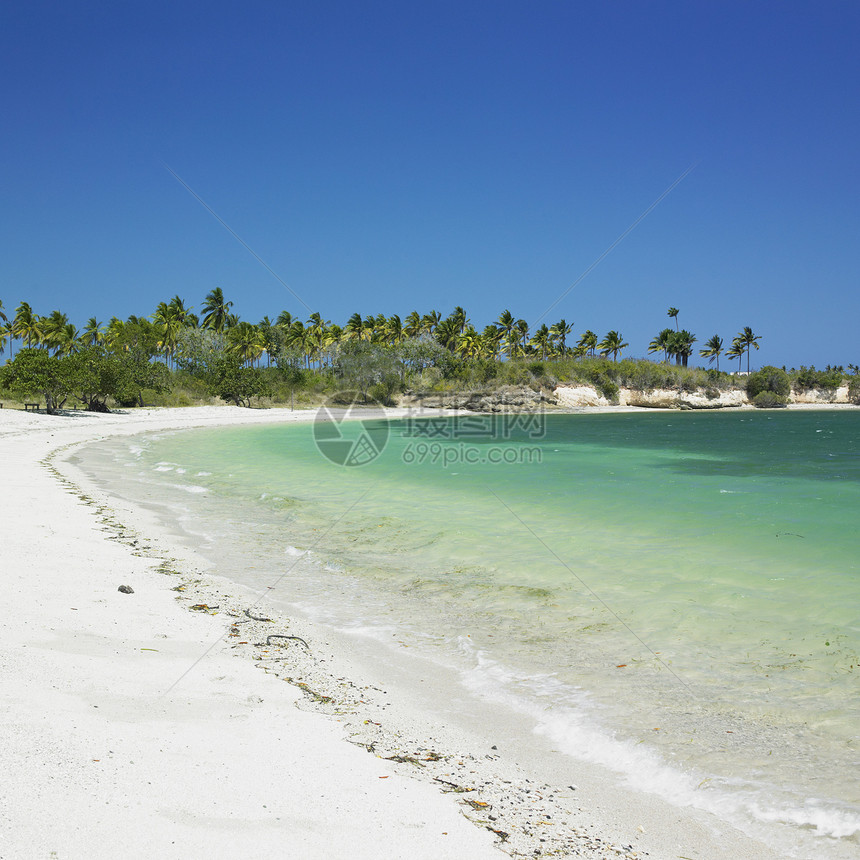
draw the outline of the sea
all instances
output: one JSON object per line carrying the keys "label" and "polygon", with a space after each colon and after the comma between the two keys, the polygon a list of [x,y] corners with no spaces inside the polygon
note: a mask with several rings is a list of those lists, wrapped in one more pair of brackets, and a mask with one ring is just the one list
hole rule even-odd
{"label": "sea", "polygon": [[313,423],[176,431],[104,441],[79,453],[79,464],[113,492],[152,509],[215,563],[217,573],[259,590],[321,623],[392,646],[406,642],[426,658],[454,670],[471,691],[517,713],[561,755],[602,766],[631,788],[710,812],[794,857],[860,857],[860,410],[748,411],[434,416],[420,413],[391,420],[376,414],[322,409]]}

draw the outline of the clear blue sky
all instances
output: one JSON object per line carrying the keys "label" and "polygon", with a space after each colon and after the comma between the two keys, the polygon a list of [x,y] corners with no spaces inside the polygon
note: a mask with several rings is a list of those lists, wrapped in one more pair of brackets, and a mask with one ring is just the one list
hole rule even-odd
{"label": "clear blue sky", "polygon": [[856,2],[680,2],[515,0],[255,0],[251,2],[7,2],[0,12],[0,74],[3,79],[0,295],[7,312],[25,299],[42,315],[61,308],[80,326],[90,317],[145,315],[177,293],[198,310],[207,291],[219,285],[244,319],[309,312],[165,169],[167,164],[313,309],[342,324],[352,312],[389,314],[464,306],[479,329],[507,308],[532,323],[692,164],[695,168],[546,318],[574,322],[574,331],[619,329],[630,344],[628,355],[643,355],[673,304],[701,344],[716,332],[728,342],[746,324],[763,336],[757,364],[860,363],[860,167],[860,5]]}

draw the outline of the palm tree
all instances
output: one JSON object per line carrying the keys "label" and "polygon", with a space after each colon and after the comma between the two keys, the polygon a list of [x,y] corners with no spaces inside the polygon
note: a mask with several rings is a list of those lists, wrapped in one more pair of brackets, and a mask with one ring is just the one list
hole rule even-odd
{"label": "palm tree", "polygon": [[386,322],[384,328],[384,333],[388,344],[393,345],[401,343],[404,337],[404,331],[401,319],[397,314],[393,314]]}
{"label": "palm tree", "polygon": [[259,322],[257,327],[260,334],[264,352],[267,358],[267,366],[271,366],[272,356],[277,356],[283,337],[282,329],[276,324],[272,323],[268,316],[264,316],[264,318]]}
{"label": "palm tree", "polygon": [[514,340],[512,336],[516,325],[516,321],[509,309],[505,309],[500,315],[495,324],[497,326],[501,336],[501,339],[505,341],[508,347],[508,353],[510,358],[510,353],[511,345]]}
{"label": "palm tree", "polygon": [[747,371],[749,374],[750,368],[750,351],[751,347],[755,347],[757,351],[760,348],[758,342],[762,336],[754,334],[751,328],[747,326],[738,334],[738,339],[745,350],[747,354]]}
{"label": "palm tree", "polygon": [[363,325],[363,338],[369,342],[373,342],[376,338],[378,325],[378,318],[372,315],[365,316],[365,319]]}
{"label": "palm tree", "polygon": [[492,359],[498,360],[499,356],[502,336],[502,331],[495,325],[489,324],[485,327],[481,336],[487,352]]}
{"label": "palm tree", "polygon": [[593,357],[598,346],[598,336],[592,330],[587,330],[583,334],[578,342],[577,346],[581,350],[581,354],[589,354]]}
{"label": "palm tree", "polygon": [[507,339],[508,353],[511,358],[526,355],[529,338],[529,324],[523,319],[518,319],[514,325],[512,330]]}
{"label": "palm tree", "polygon": [[457,322],[452,315],[437,323],[435,334],[436,340],[443,346],[453,352],[457,352],[460,336],[460,331]]}
{"label": "palm tree", "polygon": [[418,337],[421,333],[421,317],[416,310],[413,310],[406,318],[403,330],[405,337],[412,338]]}
{"label": "palm tree", "polygon": [[292,315],[289,311],[283,309],[278,316],[276,322],[277,326],[285,331],[291,326],[293,320]]}
{"label": "palm tree", "polygon": [[303,322],[299,320],[294,320],[288,331],[285,334],[285,345],[295,350],[303,356],[305,360],[306,367],[310,368],[310,355],[311,349],[309,337],[309,331],[305,329]]}
{"label": "palm tree", "polygon": [[457,348],[457,352],[461,357],[468,358],[479,358],[483,353],[485,348],[481,336],[472,325],[468,325],[462,333],[458,335]]}
{"label": "palm tree", "polygon": [[2,355],[5,349],[5,344],[7,339],[9,340],[11,349],[12,336],[11,333],[11,327],[7,321],[0,325],[0,355]]}
{"label": "palm tree", "polygon": [[573,324],[567,324],[565,319],[561,319],[550,327],[551,337],[553,344],[557,346],[559,355],[563,356],[567,353],[566,338],[573,328]]}
{"label": "palm tree", "polygon": [[359,340],[363,339],[364,325],[360,313],[354,313],[348,320],[344,329],[344,340]]}
{"label": "palm tree", "polygon": [[434,310],[432,310],[423,316],[421,322],[421,329],[423,333],[433,336],[441,320],[441,312]]}
{"label": "palm tree", "polygon": [[614,362],[617,358],[618,353],[630,344],[623,342],[622,334],[612,329],[596,347],[601,350],[601,354],[605,357],[612,353]]}
{"label": "palm tree", "polygon": [[186,308],[183,300],[176,294],[169,303],[169,307],[174,311],[179,321],[183,326],[196,327],[198,323],[197,317],[192,312],[192,307]]}
{"label": "palm tree", "polygon": [[187,316],[187,312],[184,307],[177,308],[176,304],[160,302],[152,318],[153,323],[158,327],[159,348],[163,350],[168,366],[175,353],[180,332],[185,326],[185,320]]}
{"label": "palm tree", "polygon": [[675,320],[676,327],[676,331],[678,331],[678,319],[679,309],[674,307],[670,307],[667,312],[667,315]]}
{"label": "palm tree", "polygon": [[78,350],[80,344],[79,333],[74,324],[68,322],[65,326],[56,333],[54,337],[54,342],[56,349],[56,354],[60,356],[66,356]]}
{"label": "palm tree", "polygon": [[545,360],[550,347],[550,340],[551,338],[550,331],[546,324],[542,324],[532,337],[529,343],[540,351],[541,359]]}
{"label": "palm tree", "polygon": [[693,344],[696,340],[695,336],[687,330],[683,330],[670,333],[668,351],[675,356],[676,363],[686,367],[688,366],[688,360],[693,351]]}
{"label": "palm tree", "polygon": [[87,346],[97,345],[103,342],[105,335],[102,325],[95,317],[91,317],[88,321],[81,336],[82,343]]}
{"label": "palm tree", "polygon": [[327,334],[330,321],[323,320],[319,312],[314,312],[309,317],[305,331],[307,332],[307,342],[310,347],[311,353],[321,362],[322,351],[327,344]]}
{"label": "palm tree", "polygon": [[226,352],[236,356],[246,363],[253,363],[261,357],[265,347],[262,334],[257,326],[245,321],[240,321],[227,332],[227,343]]}
{"label": "palm tree", "polygon": [[226,302],[224,296],[223,291],[220,287],[216,287],[206,296],[202,311],[204,314],[203,323],[203,327],[213,329],[219,332],[230,326],[230,319],[229,309],[233,306],[233,302]]}
{"label": "palm tree", "polygon": [[458,333],[462,334],[466,329],[469,324],[466,312],[462,307],[457,306],[450,316],[458,330]]}
{"label": "palm tree", "polygon": [[125,324],[122,320],[116,317],[112,317],[108,323],[106,330],[103,337],[103,341],[108,348],[114,349],[122,336]]}
{"label": "palm tree", "polygon": [[719,357],[723,350],[723,340],[720,336],[715,334],[706,343],[704,348],[699,350],[700,356],[709,358],[709,364],[716,362],[716,370],[719,371]]}
{"label": "palm tree", "polygon": [[669,351],[672,337],[675,333],[669,328],[664,328],[650,343],[648,349],[649,354],[662,351],[664,354],[664,361],[668,361]]}
{"label": "palm tree", "polygon": [[4,323],[8,323],[8,318],[3,310],[3,303],[1,299],[0,301],[0,319]]}
{"label": "palm tree", "polygon": [[740,372],[742,358],[745,351],[745,346],[741,341],[740,337],[735,337],[730,348],[726,352],[726,357],[731,359],[738,358],[739,364],[738,372]]}
{"label": "palm tree", "polygon": [[31,347],[34,341],[38,344],[41,338],[40,319],[38,315],[33,312],[29,304],[25,302],[21,302],[17,309],[12,324],[12,333],[14,337],[26,343],[27,347]]}
{"label": "palm tree", "polygon": [[54,310],[49,316],[42,319],[40,329],[40,340],[46,347],[54,349],[57,355],[60,350],[60,346],[65,340],[65,330],[69,322],[68,316],[58,310]]}

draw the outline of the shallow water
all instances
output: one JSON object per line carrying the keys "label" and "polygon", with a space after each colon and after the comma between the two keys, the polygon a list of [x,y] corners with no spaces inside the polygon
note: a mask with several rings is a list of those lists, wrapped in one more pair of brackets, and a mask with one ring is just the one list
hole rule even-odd
{"label": "shallow water", "polygon": [[[218,559],[219,573],[282,595],[316,618],[390,642],[392,634],[461,672],[465,684],[528,715],[559,750],[609,766],[631,784],[685,805],[702,806],[803,856],[848,856],[860,847],[858,678],[860,674],[860,415],[856,412],[775,412],[554,415],[539,419],[460,418],[340,424],[341,448],[308,425],[201,430],[110,443],[84,453],[89,468],[121,474],[125,496],[159,506]],[[361,467],[340,466],[320,454],[336,458],[370,459]]]}

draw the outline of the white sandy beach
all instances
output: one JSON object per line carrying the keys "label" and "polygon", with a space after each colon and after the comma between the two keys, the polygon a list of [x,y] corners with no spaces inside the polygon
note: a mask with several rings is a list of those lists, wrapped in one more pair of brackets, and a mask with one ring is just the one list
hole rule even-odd
{"label": "white sandy beach", "polygon": [[[118,434],[220,424],[308,420],[313,413],[206,407],[97,415],[46,416],[0,409],[2,471],[0,560],[5,598],[0,630],[3,691],[0,808],[0,858],[219,857],[384,858],[471,858],[544,855],[600,857],[777,858],[776,852],[703,813],[676,808],[610,784],[592,769],[548,756],[540,775],[476,742],[475,736],[415,722],[421,706],[398,700],[397,678],[344,676],[336,638],[303,622],[276,617],[252,595],[205,571],[208,566],[161,534],[145,513],[127,510],[89,485],[62,459],[77,445]],[[306,638],[309,651],[294,642],[280,650],[256,644],[270,632]],[[248,608],[273,622],[252,622],[243,610]],[[308,711],[314,694],[326,715]],[[288,673],[306,687],[283,683]],[[218,610],[187,611],[200,603]],[[127,583],[133,595],[116,590]]]}

